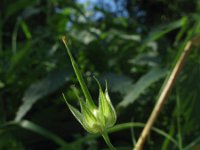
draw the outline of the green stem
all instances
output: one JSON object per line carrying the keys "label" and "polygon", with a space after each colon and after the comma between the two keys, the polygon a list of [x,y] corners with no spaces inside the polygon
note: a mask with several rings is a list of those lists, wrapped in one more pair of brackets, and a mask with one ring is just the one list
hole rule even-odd
{"label": "green stem", "polygon": [[105,141],[109,148],[109,149],[113,150],[117,150],[116,149],[111,143],[108,135],[107,132],[103,132],[105,133],[102,133],[102,135]]}
{"label": "green stem", "polygon": [[93,101],[92,102],[92,98],[87,87],[80,71],[77,64],[76,63],[67,44],[66,41],[66,37],[63,37],[62,39],[66,49],[71,61],[72,65],[73,68],[75,73],[80,85],[84,95],[86,99],[86,103],[92,108],[96,108],[96,107]]}
{"label": "green stem", "polygon": [[178,140],[179,150],[183,150],[182,136],[181,131],[181,127],[180,112],[180,98],[178,94],[180,93],[177,93],[177,99],[176,97],[177,103],[177,121],[178,135]]}

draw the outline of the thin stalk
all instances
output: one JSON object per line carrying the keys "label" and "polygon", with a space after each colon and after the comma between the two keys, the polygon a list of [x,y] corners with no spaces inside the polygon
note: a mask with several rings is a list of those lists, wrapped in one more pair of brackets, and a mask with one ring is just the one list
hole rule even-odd
{"label": "thin stalk", "polygon": [[48,139],[52,140],[55,143],[62,147],[69,147],[71,148],[70,144],[69,144],[64,140],[60,137],[44,128],[28,120],[22,120],[20,121],[10,121],[0,125],[0,129],[2,128],[6,128],[12,126],[18,126],[24,129],[26,129],[30,131],[34,132],[47,138]]}
{"label": "thin stalk", "polygon": [[[144,123],[136,122],[127,122],[129,123],[118,124],[111,128],[106,131],[109,133],[113,133],[124,130],[134,127],[138,128],[142,128],[146,125]],[[169,141],[171,141],[174,145],[178,147],[178,143],[177,143],[176,139],[175,139],[167,133],[155,127],[153,127],[150,129],[159,135],[163,136],[165,139],[169,139]],[[100,136],[99,134],[92,134],[94,135],[89,135],[83,138],[81,138],[74,143],[82,143],[89,140],[96,138]]]}
{"label": "thin stalk", "polygon": [[[136,144],[135,132],[134,131],[134,127],[133,125],[130,129],[131,130],[131,134],[133,146],[134,148]],[[131,121],[133,122],[133,118]]]}
{"label": "thin stalk", "polygon": [[66,41],[66,37],[62,37],[62,40],[64,44],[66,49],[71,61],[74,71],[78,80],[84,95],[86,99],[86,103],[92,108],[96,108],[95,104],[93,103],[92,98],[87,87],[83,78],[77,64],[76,63],[71,53]]}
{"label": "thin stalk", "polygon": [[134,127],[131,127],[131,134],[133,146],[135,147],[136,143],[135,132],[134,131]]}
{"label": "thin stalk", "polygon": [[160,112],[169,95],[172,88],[177,78],[177,77],[181,70],[188,55],[191,50],[193,44],[193,40],[191,40],[187,42],[183,50],[174,67],[166,82],[166,85],[165,83],[161,93],[158,98],[158,100],[147,122],[138,140],[135,148],[132,149],[141,150],[143,149],[143,145],[152,127]]}
{"label": "thin stalk", "polygon": [[102,136],[104,139],[106,143],[109,148],[109,149],[113,150],[117,150],[116,149],[112,144],[110,141],[109,137],[107,133],[108,132],[104,132],[102,135]]}

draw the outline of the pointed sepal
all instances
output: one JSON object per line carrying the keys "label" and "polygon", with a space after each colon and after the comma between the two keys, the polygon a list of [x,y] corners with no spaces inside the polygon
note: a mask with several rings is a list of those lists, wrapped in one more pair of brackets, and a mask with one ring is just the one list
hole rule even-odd
{"label": "pointed sepal", "polygon": [[82,126],[83,123],[83,116],[76,108],[69,104],[63,92],[62,94],[64,99],[67,105],[71,112],[77,120]]}
{"label": "pointed sepal", "polygon": [[107,81],[106,84],[106,89],[104,94],[101,86],[98,80],[95,78],[96,82],[97,81],[99,88],[99,110],[100,114],[101,114],[99,118],[100,118],[101,122],[104,126],[105,128],[112,127],[116,122],[116,113],[114,108],[110,100],[108,93],[107,86]]}

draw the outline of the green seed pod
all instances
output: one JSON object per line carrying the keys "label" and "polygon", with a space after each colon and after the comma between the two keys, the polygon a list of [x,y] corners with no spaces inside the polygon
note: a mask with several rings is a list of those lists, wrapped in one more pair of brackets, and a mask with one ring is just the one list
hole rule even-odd
{"label": "green seed pod", "polygon": [[116,119],[117,119],[115,110],[111,102],[109,97],[107,87],[107,83],[106,85],[106,89],[104,94],[100,84],[97,79],[97,82],[99,86],[99,106],[98,108],[89,106],[89,105],[79,97],[78,96],[76,91],[74,89],[75,94],[76,94],[80,104],[81,108],[81,112],[68,103],[63,93],[63,96],[70,110],[77,120],[80,122],[84,129],[90,133],[96,134],[97,133],[101,133],[105,131],[116,123]]}
{"label": "green seed pod", "polygon": [[79,101],[81,108],[81,112],[74,107],[68,103],[63,93],[63,96],[65,101],[70,110],[75,117],[83,127],[84,129],[90,133],[105,133],[106,130],[114,125],[117,119],[115,110],[110,100],[108,93],[107,86],[107,82],[106,85],[106,89],[104,94],[101,86],[98,80],[95,78],[99,86],[99,107],[97,108],[94,103],[84,81],[81,73],[66,43],[66,41],[65,37],[63,37],[63,41],[65,45],[66,49],[71,61],[72,65],[73,68],[79,82],[82,90],[85,97],[85,101],[84,101],[79,97],[76,89],[74,87],[73,89]]}

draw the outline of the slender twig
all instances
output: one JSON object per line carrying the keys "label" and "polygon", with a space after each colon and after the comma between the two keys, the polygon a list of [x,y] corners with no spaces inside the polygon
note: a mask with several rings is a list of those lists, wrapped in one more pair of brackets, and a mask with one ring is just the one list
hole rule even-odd
{"label": "slender twig", "polygon": [[147,137],[148,136],[151,129],[163,106],[166,101],[173,86],[175,82],[177,77],[181,70],[188,55],[191,50],[193,44],[193,40],[191,40],[186,43],[186,44],[183,51],[182,52],[173,69],[164,87],[162,90],[161,94],[160,94],[157,102],[146,124],[138,140],[135,148],[133,149],[138,150],[142,150],[143,146],[144,143]]}

